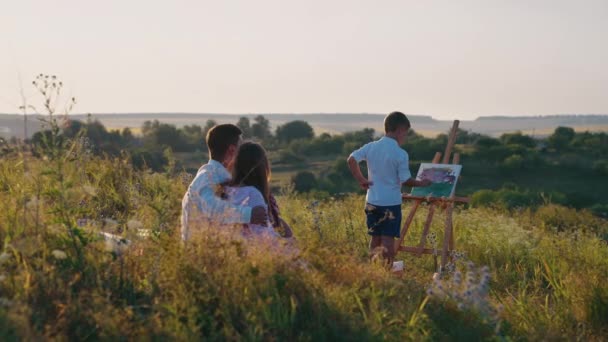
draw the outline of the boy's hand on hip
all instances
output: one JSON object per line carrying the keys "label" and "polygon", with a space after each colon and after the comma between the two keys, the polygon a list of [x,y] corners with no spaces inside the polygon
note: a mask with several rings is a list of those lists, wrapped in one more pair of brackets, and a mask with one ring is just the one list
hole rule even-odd
{"label": "boy's hand on hip", "polygon": [[250,223],[254,224],[265,225],[268,219],[267,215],[266,210],[263,206],[257,206],[252,209]]}
{"label": "boy's hand on hip", "polygon": [[362,179],[360,180],[359,181],[360,187],[365,190],[368,190],[372,185],[373,187],[373,182],[366,179]]}

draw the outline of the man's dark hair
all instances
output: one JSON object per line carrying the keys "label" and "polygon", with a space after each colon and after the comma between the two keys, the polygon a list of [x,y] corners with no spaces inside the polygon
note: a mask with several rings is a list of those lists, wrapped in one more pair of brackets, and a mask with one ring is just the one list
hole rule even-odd
{"label": "man's dark hair", "polygon": [[410,129],[410,123],[405,114],[396,111],[389,114],[385,117],[384,122],[385,133],[393,132],[397,130],[399,127],[404,126]]}
{"label": "man's dark hair", "polygon": [[231,124],[223,124],[212,127],[208,132],[206,138],[206,143],[208,147],[211,159],[222,162],[230,145],[238,145],[239,140],[242,133],[241,129],[235,125]]}

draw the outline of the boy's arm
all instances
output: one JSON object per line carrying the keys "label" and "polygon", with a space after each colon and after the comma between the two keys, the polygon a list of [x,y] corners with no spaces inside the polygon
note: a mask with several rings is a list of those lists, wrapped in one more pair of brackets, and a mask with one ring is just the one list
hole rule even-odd
{"label": "boy's arm", "polygon": [[373,185],[373,183],[363,176],[359,167],[359,163],[358,162],[352,154],[347,160],[349,168],[353,176],[357,181],[361,187],[361,188],[366,190],[370,188],[369,187]]}
{"label": "boy's arm", "polygon": [[417,180],[413,178],[411,178],[402,184],[409,187],[425,187],[431,185],[432,183],[431,181],[427,179]]}
{"label": "boy's arm", "polygon": [[417,180],[414,178],[412,178],[409,168],[409,156],[405,151],[400,157],[398,163],[398,171],[400,180],[403,185],[410,187],[425,187],[430,185],[431,183],[430,181],[425,179],[423,180]]}

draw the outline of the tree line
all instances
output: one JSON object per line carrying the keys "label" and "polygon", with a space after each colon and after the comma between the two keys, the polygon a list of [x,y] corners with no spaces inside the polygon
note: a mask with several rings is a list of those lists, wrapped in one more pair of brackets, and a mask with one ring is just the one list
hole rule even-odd
{"label": "tree line", "polygon": [[[519,178],[542,177],[541,173],[556,167],[566,171],[560,173],[572,177],[587,177],[578,181],[577,186],[584,186],[591,177],[608,177],[608,133],[577,132],[569,127],[558,127],[551,135],[542,138],[534,137],[519,132],[503,134],[498,138],[463,130],[459,130],[455,150],[460,153],[468,174],[484,171],[488,181],[484,187],[502,191],[499,195],[485,193],[478,201],[500,201],[500,196],[514,198],[525,196],[526,200],[511,202],[517,204],[544,200],[545,193],[536,192],[532,201],[529,192],[512,193],[518,191],[517,186],[525,187],[526,183],[520,183]],[[272,129],[269,120],[262,115],[258,115],[252,120],[246,117],[239,117],[235,123],[243,132],[244,138],[261,142],[271,154],[272,164],[297,171],[291,180],[298,192],[320,191],[329,194],[358,191],[357,186],[351,179],[345,160],[347,155],[364,144],[377,138],[381,134],[369,128],[342,134],[315,134],[314,129],[306,122],[297,120],[285,123]],[[68,120],[61,125],[59,137],[63,139],[86,139],[91,154],[115,156],[125,153],[129,155],[135,167],[161,171],[169,162],[168,151],[180,154],[206,153],[205,138],[207,131],[218,123],[210,119],[202,125],[194,124],[179,127],[156,120],[144,122],[139,132],[134,133],[132,129],[108,130],[100,121],[90,118],[86,121]],[[426,137],[411,129],[404,147],[410,155],[412,172],[416,171],[417,163],[431,160],[435,152],[443,150],[447,142],[448,134],[440,134],[435,137]],[[592,196],[572,195],[570,202],[583,206],[593,205],[599,198],[606,202],[606,195],[598,194]],[[52,134],[47,130],[36,133],[30,141],[32,146],[40,146],[46,137]],[[327,166],[321,171],[311,169],[311,161],[323,161]],[[564,197],[554,193],[553,200],[558,201]],[[568,188],[564,187],[557,190],[568,192]],[[473,188],[466,191],[480,190]]]}

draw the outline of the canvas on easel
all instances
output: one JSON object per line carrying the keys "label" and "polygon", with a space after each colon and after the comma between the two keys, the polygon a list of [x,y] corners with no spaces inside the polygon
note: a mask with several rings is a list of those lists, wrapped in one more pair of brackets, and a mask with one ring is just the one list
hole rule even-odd
{"label": "canvas on easel", "polygon": [[421,163],[416,179],[419,180],[427,180],[431,181],[431,185],[427,187],[413,187],[411,193],[412,196],[431,197],[449,197],[454,194],[456,186],[462,167],[462,165],[446,164]]}
{"label": "canvas on easel", "polygon": [[[460,163],[460,155],[456,152],[451,159],[458,131],[459,121],[455,120],[451,129],[443,156],[440,152],[436,153],[431,163],[422,163],[418,173],[418,179],[429,179],[435,186],[413,188],[412,194],[402,194],[403,201],[413,201],[413,204],[403,226],[399,239],[396,243],[397,251],[412,253],[418,256],[425,254],[433,254],[436,262],[436,250],[429,248],[425,248],[426,240],[432,224],[434,214],[437,207],[445,209],[444,236],[441,251],[441,271],[446,265],[451,253],[454,249],[453,221],[452,216],[455,203],[469,203],[469,198],[455,196],[455,189],[462,167]],[[405,246],[404,242],[410,226],[421,203],[428,203],[428,212],[418,246]]]}

